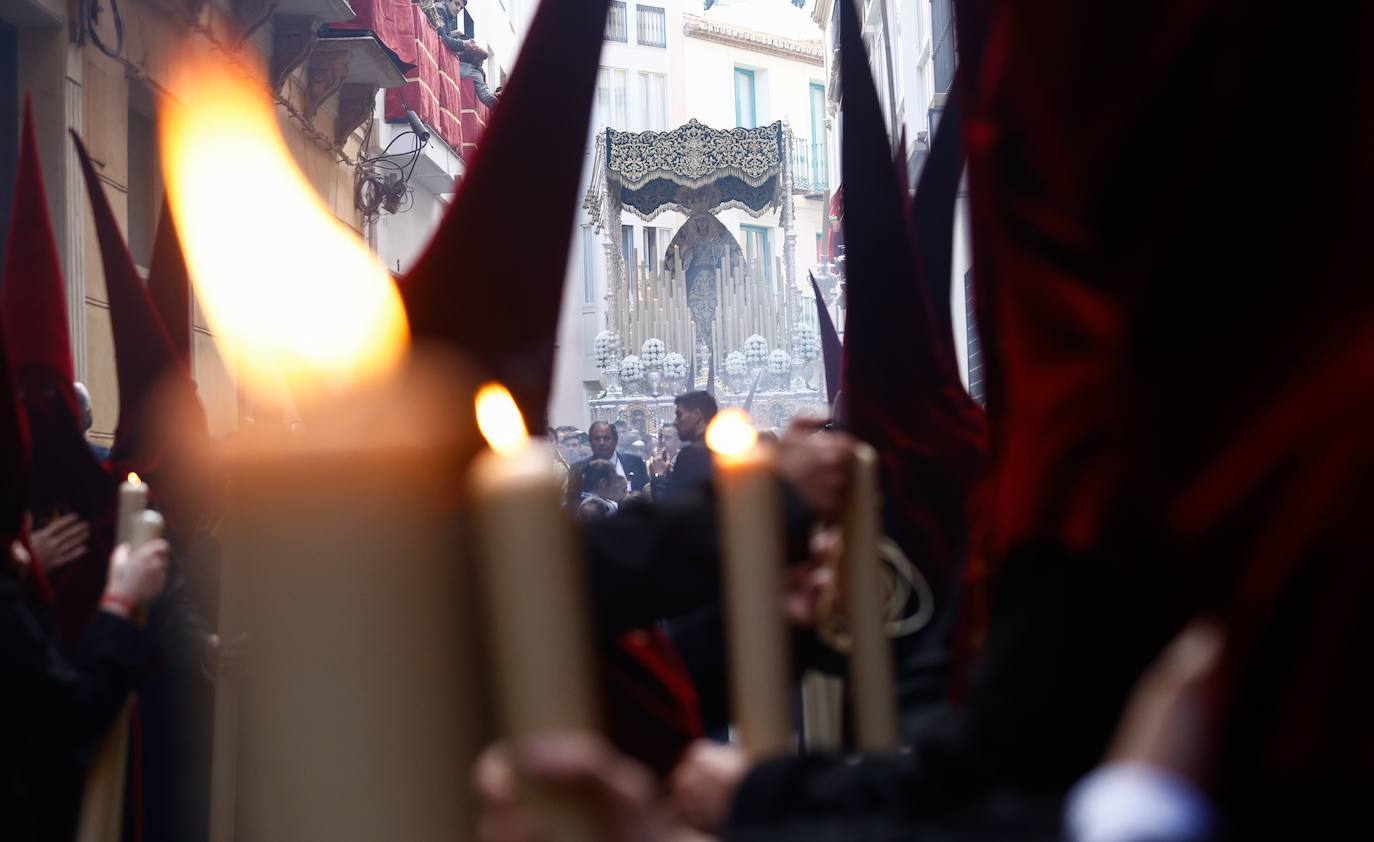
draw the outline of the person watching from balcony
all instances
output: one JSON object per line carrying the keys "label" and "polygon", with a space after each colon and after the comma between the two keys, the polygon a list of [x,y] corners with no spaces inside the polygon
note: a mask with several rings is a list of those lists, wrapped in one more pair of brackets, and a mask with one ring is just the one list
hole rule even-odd
{"label": "person watching from balcony", "polygon": [[494,107],[499,99],[488,87],[483,64],[489,55],[459,25],[459,20],[467,5],[467,0],[442,0],[436,7],[439,14],[439,23],[436,27],[440,38],[460,60],[460,78],[472,80],[477,97],[485,106]]}

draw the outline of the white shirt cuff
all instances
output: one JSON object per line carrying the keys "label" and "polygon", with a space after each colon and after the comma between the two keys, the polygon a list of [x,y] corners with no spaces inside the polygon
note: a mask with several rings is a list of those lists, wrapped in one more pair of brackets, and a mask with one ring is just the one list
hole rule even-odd
{"label": "white shirt cuff", "polygon": [[1070,793],[1065,806],[1065,837],[1071,842],[1200,842],[1212,838],[1216,823],[1215,812],[1208,799],[1187,780],[1162,769],[1142,763],[1113,763],[1098,768],[1079,782]]}

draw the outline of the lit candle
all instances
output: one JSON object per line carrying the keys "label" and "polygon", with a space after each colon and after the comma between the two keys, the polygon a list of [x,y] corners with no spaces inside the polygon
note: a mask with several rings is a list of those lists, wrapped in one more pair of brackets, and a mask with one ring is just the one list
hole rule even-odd
{"label": "lit candle", "polygon": [[[591,633],[580,557],[576,553],[572,527],[561,511],[562,488],[547,452],[531,445],[522,417],[509,392],[497,384],[483,386],[476,398],[477,424],[492,449],[476,458],[469,474],[482,567],[492,660],[496,671],[500,718],[506,736],[518,740],[546,733],[598,731],[598,707],[592,684]],[[599,839],[589,807],[559,793],[530,792],[535,807],[543,813],[555,839]]]}
{"label": "lit candle", "polygon": [[297,410],[310,424],[302,436],[260,427],[241,430],[210,477],[223,478],[219,634],[227,641],[247,634],[249,682],[235,669],[222,669],[217,678],[209,838],[217,842],[239,839],[471,839],[476,804],[465,783],[483,739],[475,723],[482,723],[469,589],[456,522],[459,472],[473,443],[464,424],[471,396],[459,366],[442,364],[426,378],[411,347],[404,301],[386,268],[313,188],[281,136],[276,108],[260,81],[213,54],[189,48],[171,55],[157,123],[166,192],[202,313],[248,404]]}
{"label": "lit candle", "polygon": [[780,604],[784,546],[780,500],[771,451],[758,445],[757,434],[745,413],[737,409],[722,410],[707,429],[706,442],[715,454],[715,478],[721,534],[723,577],[734,718],[742,746],[751,759],[786,753],[791,745],[788,644]]}
{"label": "lit candle", "polygon": [[861,443],[856,447],[855,474],[852,492],[845,511],[844,528],[844,556],[841,564],[852,643],[850,658],[850,674],[856,742],[860,751],[874,752],[893,751],[899,747],[891,645],[886,633],[878,557],[879,511],[877,453],[871,446]]}
{"label": "lit candle", "polygon": [[135,522],[147,507],[148,497],[148,487],[141,480],[137,473],[130,472],[127,477],[126,481],[120,484],[117,496],[117,512],[115,546],[130,541],[130,532]]}

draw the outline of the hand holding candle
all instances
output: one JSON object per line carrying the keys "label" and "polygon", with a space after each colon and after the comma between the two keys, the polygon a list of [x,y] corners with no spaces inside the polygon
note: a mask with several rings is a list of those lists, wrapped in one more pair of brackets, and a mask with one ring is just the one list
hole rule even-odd
{"label": "hand holding candle", "polygon": [[[141,611],[163,590],[167,560],[164,553],[138,552],[146,545],[162,537],[164,523],[160,514],[146,510],[148,489],[133,472],[118,490],[118,517],[116,527],[116,557],[112,560],[103,603],[118,611],[129,613],[128,619],[142,623]],[[131,700],[117,718],[91,757],[84,790],[76,837],[79,842],[92,842],[118,838],[122,822],[131,717]]]}

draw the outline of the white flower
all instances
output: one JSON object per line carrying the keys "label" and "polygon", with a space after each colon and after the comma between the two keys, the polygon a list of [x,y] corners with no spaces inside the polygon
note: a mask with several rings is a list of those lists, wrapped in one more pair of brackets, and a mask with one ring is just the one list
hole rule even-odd
{"label": "white flower", "polygon": [[662,339],[654,338],[650,338],[644,342],[641,351],[641,359],[643,364],[648,367],[652,367],[662,365],[666,351],[666,346]]}
{"label": "white flower", "polygon": [[767,362],[769,352],[766,339],[760,335],[755,334],[748,337],[745,342],[744,354],[748,365],[752,368],[763,367]]}
{"label": "white flower", "polygon": [[790,369],[790,358],[787,352],[781,349],[776,349],[769,354],[768,363],[768,370],[771,375],[784,375],[788,373]]}
{"label": "white flower", "polygon": [[663,362],[663,372],[665,376],[671,379],[680,379],[687,377],[688,367],[686,359],[682,354],[676,352],[672,352],[665,355]]}
{"label": "white flower", "polygon": [[808,323],[801,323],[794,327],[792,338],[792,356],[804,363],[811,363],[820,356],[821,350],[820,338],[814,326]]}
{"label": "white flower", "polygon": [[644,368],[640,357],[633,355],[628,355],[621,360],[620,367],[620,371],[622,380],[629,381],[637,380],[643,377],[644,373]]}
{"label": "white flower", "polygon": [[726,355],[724,362],[724,367],[727,374],[733,376],[741,376],[747,373],[747,365],[745,355],[739,351],[733,351]]}
{"label": "white flower", "polygon": [[608,330],[603,330],[595,337],[594,346],[597,367],[602,370],[609,368],[613,362],[620,358],[622,350],[620,336]]}

